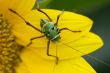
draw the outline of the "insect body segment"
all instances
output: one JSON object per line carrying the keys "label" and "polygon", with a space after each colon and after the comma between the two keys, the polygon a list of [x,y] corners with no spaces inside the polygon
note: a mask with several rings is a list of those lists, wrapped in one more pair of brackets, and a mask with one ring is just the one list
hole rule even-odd
{"label": "insect body segment", "polygon": [[40,23],[41,27],[42,32],[46,35],[46,37],[54,42],[58,42],[60,39],[61,38],[59,34],[59,29],[55,26],[53,22],[49,22],[49,21],[45,19],[41,19],[41,25]]}

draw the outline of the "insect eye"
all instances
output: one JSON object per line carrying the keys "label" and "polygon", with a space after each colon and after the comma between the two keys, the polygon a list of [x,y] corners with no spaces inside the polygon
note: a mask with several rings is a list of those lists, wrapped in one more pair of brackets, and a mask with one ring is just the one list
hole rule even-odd
{"label": "insect eye", "polygon": [[50,34],[49,30],[47,33],[48,34]]}
{"label": "insect eye", "polygon": [[50,28],[53,30],[54,30],[54,27]]}

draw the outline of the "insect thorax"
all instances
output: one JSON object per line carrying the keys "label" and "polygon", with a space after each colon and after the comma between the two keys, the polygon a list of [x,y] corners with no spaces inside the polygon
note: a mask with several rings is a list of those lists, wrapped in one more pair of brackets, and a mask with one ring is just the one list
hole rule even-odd
{"label": "insect thorax", "polygon": [[56,42],[60,40],[59,29],[58,30],[57,26],[55,26],[53,22],[49,22],[49,21],[45,19],[41,19],[41,25],[40,23],[42,31],[46,36],[46,37],[54,42]]}

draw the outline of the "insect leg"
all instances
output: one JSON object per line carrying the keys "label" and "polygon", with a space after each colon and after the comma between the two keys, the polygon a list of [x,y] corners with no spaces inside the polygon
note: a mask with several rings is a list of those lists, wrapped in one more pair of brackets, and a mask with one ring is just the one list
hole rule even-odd
{"label": "insect leg", "polygon": [[17,15],[23,20],[24,20],[25,23],[29,26],[30,26],[36,30],[42,33],[42,31],[34,26],[30,23],[27,21],[20,15],[15,11],[11,9],[9,9],[9,10]]}
{"label": "insect leg", "polygon": [[30,46],[31,45],[33,40],[40,38],[42,38],[46,35],[44,35],[40,36],[34,37],[30,39],[30,43],[26,46]]}
{"label": "insect leg", "polygon": [[62,10],[62,12],[57,16],[57,20],[55,24],[57,26],[60,16],[64,13],[64,10]]}
{"label": "insect leg", "polygon": [[47,47],[47,55],[50,56],[57,58],[56,59],[56,64],[58,64],[58,60],[59,60],[58,56],[51,55],[49,52],[50,40],[48,40]]}
{"label": "insect leg", "polygon": [[67,28],[62,28],[58,30],[60,31],[58,32],[64,31],[62,30],[67,30],[73,32],[82,32],[80,31],[73,31]]}
{"label": "insect leg", "polygon": [[51,23],[52,21],[52,19],[48,16],[49,15],[45,13],[45,12],[38,8],[36,8],[37,10],[47,16]]}

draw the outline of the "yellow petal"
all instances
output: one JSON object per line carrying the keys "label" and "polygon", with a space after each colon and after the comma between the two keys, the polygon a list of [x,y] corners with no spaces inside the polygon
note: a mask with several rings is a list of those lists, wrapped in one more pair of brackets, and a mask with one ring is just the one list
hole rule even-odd
{"label": "yellow petal", "polygon": [[[72,42],[68,44],[67,43],[69,42],[66,42],[66,43],[62,41],[58,42],[57,47],[58,53],[57,51],[58,55],[58,56],[60,59],[64,59],[73,58],[77,56],[81,56],[89,53],[92,52],[97,49],[102,45],[102,41],[98,36],[93,34],[94,33],[85,33],[85,36],[83,33],[81,37],[80,35],[80,38],[75,40],[70,40],[74,42]],[[31,27],[26,25],[27,24],[22,23],[24,24],[21,23],[19,24],[15,24],[17,25],[13,26],[13,30],[12,31],[14,35],[19,39],[16,39],[20,42],[22,42],[23,41],[26,46],[26,43],[29,43],[31,38],[42,35],[42,34]],[[33,41],[32,46],[29,46],[33,48],[33,52],[34,51],[38,54],[45,58],[49,58],[48,57],[46,54],[47,50],[46,52],[47,46],[47,38],[45,37],[43,38],[37,39]],[[34,12],[31,12],[27,15],[23,17],[27,19],[26,20],[32,23],[35,27],[40,29],[40,28],[40,18],[38,22],[37,21],[38,19],[36,15],[36,11],[32,11]],[[55,55],[56,55],[56,44],[51,42],[50,47],[50,54]],[[65,43],[66,44],[74,48],[79,50],[80,51],[84,52],[86,54],[79,53],[81,52],[76,51],[69,47],[64,45]],[[40,17],[39,15],[41,14],[39,12],[38,17]],[[37,23],[38,23],[39,23],[38,25]],[[63,42],[64,44],[62,44]],[[42,15],[41,16],[42,18]]]}
{"label": "yellow petal", "polygon": [[103,42],[101,38],[95,34],[90,32],[89,33],[77,40],[73,41],[69,42],[71,43],[66,43],[66,44],[64,42],[63,45],[65,44],[65,46],[63,48],[62,45],[59,45],[58,49],[59,53],[58,53],[61,58],[71,57],[75,57],[85,55],[90,53],[98,49],[103,46]]}
{"label": "yellow petal", "polygon": [[[64,28],[65,28],[65,27],[71,30],[76,31],[82,31],[78,33],[74,33],[66,30],[67,31],[62,31],[60,34],[62,43],[63,42],[70,42],[72,40],[76,40],[77,39],[88,32],[92,26],[93,23],[92,20],[87,17],[80,14],[79,14],[72,12],[64,11],[64,12],[60,17],[59,21],[58,22],[58,28],[61,28],[59,29]],[[56,22],[57,16],[63,11],[48,9],[43,9],[43,11],[47,13],[50,17],[51,19],[52,17],[53,22]],[[41,14],[37,12],[38,16],[37,14],[37,17],[46,18],[41,16],[44,16],[42,15]]]}
{"label": "yellow petal", "polygon": [[96,71],[86,62],[83,58],[79,57],[79,58],[68,60],[59,62],[59,63],[55,68],[54,73],[96,73]]}
{"label": "yellow petal", "polygon": [[33,32],[33,31],[37,31],[28,26],[24,23],[20,23],[15,25],[12,27],[12,34],[16,37],[16,41],[20,44],[21,44],[25,46],[28,44],[29,44],[30,40],[30,37],[32,37],[36,36],[37,32]]}
{"label": "yellow petal", "polygon": [[72,57],[82,56],[90,53],[98,49],[103,46],[103,42],[101,38],[100,37],[93,33],[90,32],[88,33],[84,36],[83,36],[77,40],[73,41],[69,43],[63,43],[63,44],[58,46],[58,53],[61,58],[65,58]]}
{"label": "yellow petal", "polygon": [[[16,19],[16,14],[8,10],[11,9],[15,11],[22,16],[26,14],[31,11],[34,5],[36,0],[12,0],[12,2],[9,2],[6,13],[5,15],[8,20],[11,21],[11,20],[18,21],[18,19]],[[9,0],[9,1],[10,1],[11,0]]]}
{"label": "yellow petal", "polygon": [[48,60],[42,58],[38,55],[37,55],[30,50],[31,49],[26,48],[22,54],[21,57],[22,61],[24,62],[27,67],[27,68],[30,72],[31,73],[52,73],[53,70],[52,70],[55,63],[54,61]]}
{"label": "yellow petal", "polygon": [[[13,25],[11,30],[13,35],[16,37],[16,41],[20,44],[24,45],[25,46],[30,43],[30,39],[37,36],[41,36],[42,34],[41,33],[36,31],[36,30],[29,26],[24,23],[24,22],[20,20],[16,21],[16,20],[11,22],[9,22]],[[40,43],[38,44],[43,43],[45,44],[45,41],[44,43],[45,40],[41,40],[41,38],[38,42]],[[43,45],[44,44],[42,44],[42,45]]]}
{"label": "yellow petal", "polygon": [[[56,48],[57,50],[57,55],[59,58],[60,59],[65,59],[74,58],[88,54],[100,48],[101,46],[102,48],[103,43],[102,39],[100,37],[93,33],[90,32],[88,33],[84,36],[83,36],[76,40],[69,43],[66,43],[60,42],[60,44],[56,44],[51,42],[50,47],[50,54],[54,55],[55,57],[56,55]],[[32,48],[31,50],[36,53],[38,54],[42,57],[48,59],[48,58],[52,58],[54,57],[50,57],[46,55],[47,51],[47,48],[45,47],[40,47],[38,46],[40,45],[36,44],[29,47]]]}
{"label": "yellow petal", "polygon": [[[37,0],[14,0],[17,2],[13,3],[15,2],[10,2],[10,6],[9,7],[14,10],[21,14],[24,14],[29,12],[33,7],[36,1]],[[14,5],[13,6],[13,4],[14,4]]]}
{"label": "yellow petal", "polygon": [[[61,37],[61,41],[65,42],[69,42],[69,41],[78,39],[80,37],[88,32],[89,32],[90,28],[91,28],[93,23],[92,20],[91,20],[85,16],[78,14],[66,11],[64,11],[64,14],[62,14],[59,20],[58,27],[59,29],[60,27],[60,29],[65,27],[70,29],[74,31],[80,31],[82,32],[75,33],[71,32],[66,30],[67,31],[63,31],[60,33]],[[34,10],[33,12],[26,17],[25,18],[29,21],[35,26],[38,28],[42,28],[40,26],[40,20],[43,19],[48,19],[44,14],[38,11],[36,11]],[[58,15],[62,12],[58,10],[46,9],[41,9],[50,16],[50,19],[51,17],[54,23],[55,23]],[[35,17],[33,20],[30,18]]]}
{"label": "yellow petal", "polygon": [[[12,24],[12,33],[17,37],[17,41],[18,41],[23,44],[26,45],[30,42],[30,39],[34,37],[44,35],[42,34],[36,30],[29,26],[19,17],[15,14],[11,13],[8,15],[12,15],[9,17],[11,17],[8,22],[11,24]],[[23,15],[24,18],[27,18],[25,17],[30,18],[30,19],[26,21],[30,21],[28,22],[32,21],[32,24],[36,23],[36,15],[35,14],[37,13],[32,14],[34,13],[30,11],[29,14]],[[43,39],[39,39],[37,42],[43,46],[39,46],[41,47],[44,46],[45,43],[47,43],[47,38],[41,38]]]}
{"label": "yellow petal", "polygon": [[30,11],[33,7],[35,3],[36,0],[10,0],[12,1],[8,0],[0,0],[0,10],[6,11],[9,7],[10,8],[22,14],[28,13],[28,11]]}
{"label": "yellow petal", "polygon": [[16,72],[19,73],[30,73],[28,70],[26,65],[22,63],[21,62],[18,66],[17,68],[16,66]]}
{"label": "yellow petal", "polygon": [[[1,4],[0,5],[4,5],[0,7],[0,13],[2,11],[2,13],[3,13],[5,18],[10,24],[14,25],[19,24],[25,22],[20,18],[18,17],[20,16],[18,16],[14,13],[8,10],[11,9],[15,11],[22,16],[23,15],[24,15],[29,12],[30,12],[34,5],[36,0],[12,0],[10,3],[10,0],[1,0],[0,2]],[[24,4],[25,4],[25,5],[24,6]],[[6,12],[3,12],[4,11]],[[2,9],[2,10],[1,10],[1,9]]]}
{"label": "yellow petal", "polygon": [[[73,33],[69,31],[62,31],[61,34],[61,39],[62,37],[61,41],[65,43],[66,41],[66,43],[72,40],[72,41],[75,40],[84,35],[89,31],[92,25],[92,21],[88,18],[79,14],[74,13],[65,11],[63,15],[62,15],[60,20],[59,21],[58,27],[61,28],[66,27],[71,29],[72,30],[81,31],[79,30],[83,31],[78,33]],[[41,29],[40,24],[40,20],[44,18],[45,19],[47,19],[47,17],[43,14],[42,13],[35,10],[34,10],[29,13],[25,15],[23,15],[24,18],[37,28]],[[44,13],[45,11],[52,19],[54,23],[56,20],[57,15],[62,11],[47,9],[43,9]],[[45,47],[47,46],[41,43],[47,43],[47,39],[43,38],[44,39],[38,39],[36,43],[37,45],[38,43],[38,47]],[[15,32],[19,32],[19,29],[23,32],[24,33],[29,32],[27,31],[22,31],[22,29],[20,29],[21,28],[22,26],[21,25],[16,25],[16,27],[18,26],[18,28],[15,29],[18,30]],[[40,36],[41,34],[36,30],[37,31],[32,30],[34,31],[30,31],[30,33],[33,32],[37,33],[36,36]],[[34,34],[30,34],[29,37],[32,38],[32,36],[30,36]],[[19,26],[21,26],[21,27],[19,28]],[[31,26],[30,29],[32,28],[33,29]],[[27,33],[26,37],[28,35]],[[25,28],[25,25],[24,26]]]}
{"label": "yellow petal", "polygon": [[0,11],[3,11],[1,10],[5,11],[7,8],[10,2],[10,0],[0,0]]}
{"label": "yellow petal", "polygon": [[22,59],[25,64],[26,65],[27,65],[28,70],[32,73],[68,73],[66,72],[73,73],[96,73],[93,69],[84,59],[80,57],[81,58],[72,59],[59,61],[58,65],[56,65],[55,60],[45,59],[42,58],[37,54],[28,49],[27,49],[25,50],[24,50],[23,54],[21,56]]}
{"label": "yellow petal", "polygon": [[[12,27],[12,29],[11,29],[13,36],[14,34],[17,39],[15,40],[20,43],[19,44],[25,45],[25,46],[29,43],[31,38],[36,36],[40,36],[42,34],[38,32],[34,29],[26,24],[25,21],[23,21],[20,17],[13,13],[9,11],[8,10],[8,15],[7,13],[5,17],[8,21],[8,23],[10,23]],[[29,20],[31,20],[35,19],[35,16],[32,14],[33,17]],[[27,14],[25,15],[21,15],[22,17],[27,16]],[[29,11],[29,14],[33,12]],[[27,17],[31,18],[30,17],[31,15]],[[27,19],[27,21],[28,21],[28,20]],[[34,22],[35,22],[35,21],[34,20]]]}
{"label": "yellow petal", "polygon": [[20,5],[18,4],[22,1],[16,0],[10,0],[12,1],[8,0],[0,0],[0,11],[3,10],[4,11],[5,9],[5,12],[8,8],[12,7],[16,7],[18,5]]}

